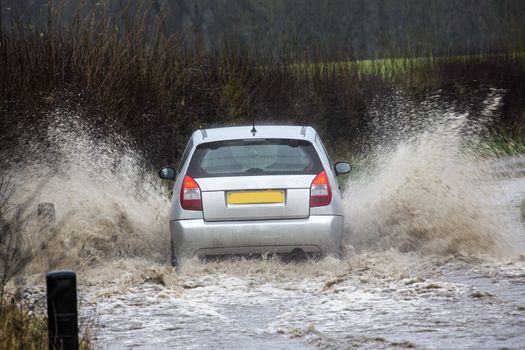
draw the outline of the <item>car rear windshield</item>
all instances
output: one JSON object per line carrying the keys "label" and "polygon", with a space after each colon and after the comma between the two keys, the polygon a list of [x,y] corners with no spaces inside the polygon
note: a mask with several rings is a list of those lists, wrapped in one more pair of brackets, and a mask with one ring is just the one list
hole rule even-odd
{"label": "car rear windshield", "polygon": [[213,177],[236,176],[270,175],[317,174],[322,171],[322,165],[313,145],[309,141],[289,139],[249,139],[247,140],[235,140],[211,142],[198,145],[192,157],[188,170],[190,176],[196,178]]}

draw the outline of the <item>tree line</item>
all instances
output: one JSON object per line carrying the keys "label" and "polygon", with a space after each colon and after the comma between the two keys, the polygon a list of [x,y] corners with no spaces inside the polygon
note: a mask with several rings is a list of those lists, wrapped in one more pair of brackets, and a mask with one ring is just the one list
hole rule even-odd
{"label": "tree line", "polygon": [[0,0],[0,25],[7,26],[8,22],[15,20],[39,30],[44,30],[53,12],[65,26],[78,15],[88,16],[97,11],[111,13],[119,26],[119,16],[137,13],[144,15],[153,23],[160,20],[162,24],[162,34],[168,37],[176,34],[191,49],[221,51],[225,50],[225,43],[234,44],[244,49],[273,54],[310,54],[322,52],[331,57],[339,53],[358,58],[400,57],[424,55],[436,55],[453,53],[464,54],[514,50],[521,50],[525,32],[525,3],[520,0],[104,0]]}

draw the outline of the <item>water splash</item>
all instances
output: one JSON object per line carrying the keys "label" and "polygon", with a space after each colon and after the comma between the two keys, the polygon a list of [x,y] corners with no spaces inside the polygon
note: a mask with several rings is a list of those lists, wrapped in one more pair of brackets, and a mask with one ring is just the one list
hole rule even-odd
{"label": "water splash", "polygon": [[[27,236],[33,251],[32,270],[37,271],[59,268],[80,268],[117,257],[146,257],[151,261],[164,261],[168,254],[169,240],[166,212],[168,200],[165,189],[154,176],[155,172],[144,165],[148,163],[130,141],[116,133],[103,137],[93,125],[88,124],[81,114],[65,110],[56,110],[48,116],[45,127],[36,135],[26,134],[25,146],[18,151],[22,154],[8,156],[13,162],[9,171],[16,189],[15,203],[23,204],[27,221]],[[42,202],[53,203],[56,211],[56,226],[42,226],[37,219],[37,204]]]}
{"label": "water splash", "polygon": [[488,127],[495,120],[502,101],[502,91],[489,90],[480,104],[470,108],[446,102],[439,94],[431,96],[418,105],[400,94],[379,102],[371,108],[372,130],[367,141],[367,149],[372,151],[362,155],[359,164],[364,164],[361,174],[349,180],[345,194],[348,235],[345,240],[359,251],[396,249],[402,252],[414,251],[426,254],[494,254],[499,255],[512,254],[515,240],[520,233],[513,224],[516,220],[502,204],[504,196],[498,184],[498,176],[489,160],[481,156],[479,150]]}
{"label": "water splash", "polygon": [[[417,104],[401,93],[379,98],[369,109],[371,132],[362,139],[363,148],[357,168],[358,173],[349,180],[345,193],[347,232],[346,245],[355,247],[359,255],[341,263],[332,261],[292,267],[298,274],[315,275],[327,266],[342,273],[362,260],[368,265],[378,257],[368,252],[413,252],[423,255],[487,254],[505,256],[521,250],[514,242],[522,227],[502,204],[503,195],[491,162],[478,153],[483,137],[501,107],[503,91],[489,90],[474,107],[454,105],[436,94]],[[135,281],[149,274],[148,261],[153,268],[166,265],[169,254],[169,241],[167,211],[169,204],[166,188],[157,178],[138,148],[117,132],[108,135],[87,122],[80,113],[58,109],[49,115],[38,137],[31,138],[35,130],[29,130],[18,153],[9,155],[3,154],[4,166],[13,177],[17,191],[16,203],[25,204],[28,220],[27,231],[34,258],[30,271],[40,272],[55,268],[80,268],[94,266],[103,261],[109,277],[113,265],[121,276],[126,270],[122,262],[132,270],[141,270],[127,279]],[[191,276],[208,269],[232,273],[239,268],[244,271],[248,263],[235,261],[205,265],[191,259],[183,268],[182,275]],[[36,218],[36,207],[38,202],[52,202],[57,212],[57,224],[52,228],[40,226]],[[286,271],[290,269],[276,260],[251,263],[256,271]],[[119,258],[134,258],[134,262]],[[120,262],[111,264],[117,257]]]}

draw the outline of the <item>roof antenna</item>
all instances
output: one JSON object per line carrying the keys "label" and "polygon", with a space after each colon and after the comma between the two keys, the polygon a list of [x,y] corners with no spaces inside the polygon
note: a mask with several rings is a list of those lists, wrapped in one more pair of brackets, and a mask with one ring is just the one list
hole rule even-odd
{"label": "roof antenna", "polygon": [[257,132],[256,128],[255,127],[255,117],[253,120],[253,127],[251,131],[252,135],[255,136]]}

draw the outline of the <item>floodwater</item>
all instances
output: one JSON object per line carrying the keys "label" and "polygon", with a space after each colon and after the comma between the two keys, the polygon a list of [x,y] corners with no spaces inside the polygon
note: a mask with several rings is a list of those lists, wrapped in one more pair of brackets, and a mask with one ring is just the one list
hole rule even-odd
{"label": "floodwater", "polygon": [[[168,191],[146,164],[144,156],[122,137],[100,139],[79,114],[61,110],[52,113],[40,139],[46,148],[33,139],[19,145],[24,154],[2,154],[2,172],[7,171],[17,189],[14,200],[23,206],[28,247],[34,258],[16,283],[42,289],[44,272],[65,268],[77,270],[81,303],[81,329],[95,330],[95,349],[241,348],[246,349],[271,348],[456,349],[523,349],[525,345],[525,234],[519,208],[525,196],[522,159],[501,159],[484,153],[483,134],[500,109],[503,91],[488,90],[483,100],[473,99],[476,108],[444,101],[437,95],[415,104],[401,94],[373,102],[368,112],[370,133],[362,136],[363,151],[353,155],[355,173],[343,181],[346,216],[344,255],[341,260],[329,257],[315,262],[285,263],[271,256],[260,259],[233,258],[222,261],[183,260],[180,273],[169,266]],[[42,228],[34,217],[38,202],[53,202],[56,209],[56,225]]]}
{"label": "floodwater", "polygon": [[[401,258],[412,260],[404,271],[396,271],[397,276],[359,262],[362,267],[340,275],[327,272],[328,268],[339,268],[325,262],[318,265],[319,273],[287,274],[287,268],[266,266],[243,275],[228,272],[228,265],[210,268],[202,268],[201,273],[181,276],[182,291],[158,284],[145,282],[107,297],[94,296],[86,289],[87,298],[97,305],[100,328],[97,342],[99,347],[112,349],[210,348],[346,348],[359,347],[369,349],[398,348],[477,349],[521,349],[525,343],[525,307],[523,303],[525,295],[525,265],[523,261],[501,266],[460,261],[440,262],[426,272],[412,273],[414,261],[422,262],[418,257],[409,256]],[[399,262],[400,257],[388,257],[382,264]],[[268,270],[282,270],[272,275]],[[429,266],[437,261],[424,261]]]}
{"label": "floodwater", "polygon": [[[228,348],[256,349],[261,348],[287,349],[291,348],[436,349],[523,349],[525,342],[525,255],[504,259],[482,258],[462,255],[446,256],[426,256],[413,252],[402,253],[391,250],[380,252],[363,252],[341,261],[329,258],[318,262],[284,264],[275,260],[237,260],[204,263],[196,260],[186,261],[180,275],[163,266],[153,267],[137,261],[133,274],[115,283],[108,283],[101,294],[98,286],[84,288],[85,298],[96,308],[100,327],[97,347],[111,349]],[[525,196],[525,178],[502,182],[507,195],[509,210],[518,215],[515,199]]]}

